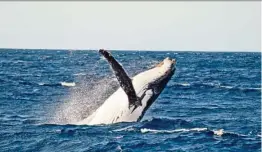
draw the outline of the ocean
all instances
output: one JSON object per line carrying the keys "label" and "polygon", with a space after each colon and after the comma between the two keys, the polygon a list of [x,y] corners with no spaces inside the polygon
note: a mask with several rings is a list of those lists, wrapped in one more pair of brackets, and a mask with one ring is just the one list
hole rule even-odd
{"label": "ocean", "polygon": [[177,62],[175,73],[159,97],[148,110],[140,122],[122,123],[107,125],[90,126],[86,125],[73,125],[78,121],[87,117],[111,94],[118,88],[118,84],[107,62],[96,51],[78,50],[71,51],[65,50],[38,50],[0,49],[0,152],[7,152],[36,152],[40,151],[51,152],[72,151],[76,152],[109,151],[137,152],[144,151],[150,152],[155,151],[202,152],[206,151],[223,152],[231,151],[242,152],[261,152],[261,53],[227,52],[210,52],[132,51],[112,51],[113,56],[122,64],[130,76],[134,75],[152,67],[167,57],[175,58]]}

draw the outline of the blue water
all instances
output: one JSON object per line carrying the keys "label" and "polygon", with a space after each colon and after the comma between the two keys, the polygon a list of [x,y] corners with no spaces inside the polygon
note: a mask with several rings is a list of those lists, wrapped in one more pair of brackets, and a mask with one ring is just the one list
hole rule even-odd
{"label": "blue water", "polygon": [[37,50],[16,50],[0,49],[0,151],[15,151],[74,151],[78,152],[87,151],[177,151],[246,151],[261,151],[261,58],[260,53],[219,53],[197,52],[154,52],[132,51],[116,51],[112,52],[116,59],[122,63],[128,73],[132,76],[155,65],[166,57],[177,59],[176,72],[162,93],[145,114],[141,122],[127,123],[121,123],[103,126],[77,126],[72,123],[85,117],[95,109],[109,95],[118,87],[107,63],[96,51]]}

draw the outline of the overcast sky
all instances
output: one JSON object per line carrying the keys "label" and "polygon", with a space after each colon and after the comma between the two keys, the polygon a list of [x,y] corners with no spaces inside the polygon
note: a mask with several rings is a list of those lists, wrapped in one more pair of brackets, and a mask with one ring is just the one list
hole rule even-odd
{"label": "overcast sky", "polygon": [[103,48],[107,49],[132,50],[184,50],[191,51],[195,50],[202,51],[261,51],[261,7],[260,2],[256,1],[250,2],[232,1],[228,2],[222,1],[213,1],[161,2],[75,2],[50,2],[0,2],[0,48],[27,48],[50,49],[96,49]]}

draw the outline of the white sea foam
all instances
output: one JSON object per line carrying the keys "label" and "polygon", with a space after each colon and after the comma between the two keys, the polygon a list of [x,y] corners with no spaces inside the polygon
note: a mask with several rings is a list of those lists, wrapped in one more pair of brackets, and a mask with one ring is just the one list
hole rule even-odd
{"label": "white sea foam", "polygon": [[234,87],[232,86],[224,86],[222,85],[219,87],[223,88],[232,89]]}
{"label": "white sea foam", "polygon": [[203,83],[204,85],[211,86],[218,86],[220,84],[216,84],[211,82],[209,83]]}
{"label": "white sea foam", "polygon": [[[233,132],[225,132],[224,129],[212,130],[208,130],[208,128],[197,128],[185,129],[185,128],[170,130],[159,130],[144,128],[140,129],[140,132],[143,133],[171,133],[186,132],[194,132],[209,131],[213,132],[214,135],[219,136],[223,136],[225,134],[230,134],[240,136],[245,136],[243,137],[247,136],[247,135],[235,133]],[[126,131],[131,130],[129,129],[125,129]],[[261,135],[259,135],[257,136],[261,137]]]}
{"label": "white sea foam", "polygon": [[205,131],[208,129],[206,128],[197,128],[185,129],[181,128],[183,129],[168,130],[158,130],[143,128],[139,130],[142,132],[140,133],[149,133],[147,132],[154,133],[170,133],[183,132],[198,131],[196,132]]}
{"label": "white sea foam", "polygon": [[113,130],[113,132],[127,131],[131,131],[136,130],[132,127],[134,126],[129,126],[122,128]]}
{"label": "white sea foam", "polygon": [[83,76],[87,74],[85,73],[77,73],[72,75],[76,76]]}
{"label": "white sea foam", "polygon": [[188,83],[180,83],[180,85],[185,86],[190,86],[190,84]]}
{"label": "white sea foam", "polygon": [[125,136],[116,136],[115,139],[121,139]]}
{"label": "white sea foam", "polygon": [[235,87],[233,86],[222,85],[219,83],[215,83],[209,82],[211,83],[202,83],[205,85],[219,88],[222,88],[231,89]]}
{"label": "white sea foam", "polygon": [[75,82],[61,82],[59,83],[63,86],[72,87],[76,85]]}
{"label": "white sea foam", "polygon": [[[224,129],[213,130],[209,130],[206,128],[199,128],[183,129],[185,128],[170,130],[159,130],[144,128],[140,129],[140,132],[143,133],[168,133],[172,134],[170,133],[186,132],[195,132],[208,131],[212,131],[214,135],[219,136],[223,136],[225,134],[230,134],[240,136],[245,136],[243,137],[247,136],[247,135],[235,133],[233,132],[225,132]],[[125,130],[129,131],[126,129],[125,129]],[[261,135],[260,136],[261,138]]]}
{"label": "white sea foam", "polygon": [[[61,102],[52,109],[50,111],[50,117],[48,121],[47,119],[47,123],[56,124],[74,124],[85,118],[86,118],[94,112],[105,100],[110,95],[117,89],[117,86],[111,78],[109,79],[107,78],[99,80],[98,80],[90,78],[81,80],[79,80],[77,87],[70,87],[70,93],[62,99],[60,99],[64,102]],[[75,84],[69,83],[69,85],[67,81],[67,83],[63,83],[63,85],[71,86],[75,86]]]}
{"label": "white sea foam", "polygon": [[257,90],[261,90],[261,88],[248,88],[246,89]]}
{"label": "white sea foam", "polygon": [[216,130],[212,130],[212,132],[215,134],[213,135],[222,136],[226,134],[236,135],[239,136],[246,137],[249,135],[246,135],[238,133],[232,132],[227,132],[223,130],[225,129],[220,129]]}
{"label": "white sea foam", "polygon": [[261,90],[261,88],[251,88],[253,87],[249,88],[247,88],[232,86],[226,85],[222,85],[219,83],[214,83],[210,82],[212,83],[202,83],[205,85],[219,88],[232,89],[234,88],[242,90],[248,90],[246,89],[253,90]]}
{"label": "white sea foam", "polygon": [[38,85],[42,86],[46,84],[44,83],[38,83]]}
{"label": "white sea foam", "polygon": [[39,89],[33,89],[33,92],[35,92],[39,91]]}
{"label": "white sea foam", "polygon": [[214,135],[221,136],[225,133],[224,130],[225,129],[220,129],[218,130],[213,130]]}

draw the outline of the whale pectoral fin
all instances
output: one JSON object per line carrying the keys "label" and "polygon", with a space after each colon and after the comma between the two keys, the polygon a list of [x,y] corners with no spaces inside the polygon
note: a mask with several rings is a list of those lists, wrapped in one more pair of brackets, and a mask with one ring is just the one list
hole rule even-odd
{"label": "whale pectoral fin", "polygon": [[127,74],[123,68],[114,58],[110,53],[105,50],[101,49],[100,48],[99,53],[102,54],[109,63],[120,85],[123,90],[124,90],[128,97],[129,103],[129,108],[134,105],[135,106],[140,106],[142,105],[140,100],[137,96],[133,86],[132,81]]}

